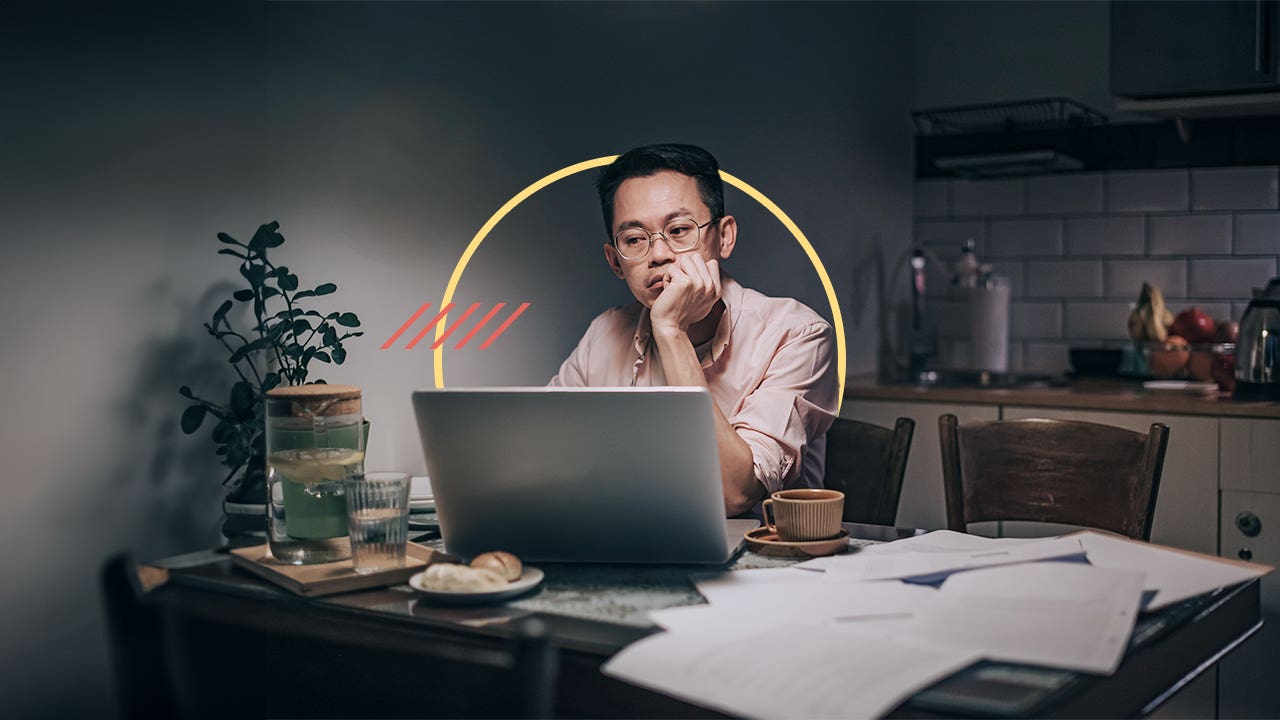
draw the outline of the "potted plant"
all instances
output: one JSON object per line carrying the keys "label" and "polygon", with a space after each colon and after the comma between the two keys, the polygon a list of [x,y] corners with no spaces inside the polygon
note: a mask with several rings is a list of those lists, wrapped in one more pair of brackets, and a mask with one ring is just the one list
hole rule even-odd
{"label": "potted plant", "polygon": [[[228,471],[223,483],[227,490],[228,525],[236,524],[239,529],[260,528],[264,521],[266,453],[264,425],[264,393],[282,384],[301,385],[309,382],[311,362],[342,364],[346,358],[345,340],[362,335],[359,318],[352,312],[323,312],[303,307],[311,299],[333,294],[338,287],[332,282],[299,291],[299,279],[287,266],[274,264],[268,257],[268,251],[280,247],[285,240],[276,221],[260,226],[248,244],[221,232],[216,236],[225,246],[217,254],[233,256],[240,262],[239,272],[248,284],[219,306],[204,328],[224,349],[237,376],[223,404],[197,395],[187,386],[179,387],[179,393],[193,402],[181,415],[181,428],[186,435],[196,433],[209,415],[216,420],[212,432],[217,454]],[[252,310],[252,326],[238,330],[227,316],[237,303],[247,304]],[[232,523],[230,516],[238,512],[247,515],[243,521]]]}

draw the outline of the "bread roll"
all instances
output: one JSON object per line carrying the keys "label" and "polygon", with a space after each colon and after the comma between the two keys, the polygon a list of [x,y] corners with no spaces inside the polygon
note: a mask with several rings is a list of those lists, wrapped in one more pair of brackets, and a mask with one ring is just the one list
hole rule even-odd
{"label": "bread roll", "polygon": [[518,557],[510,553],[501,551],[494,551],[481,554],[473,559],[470,563],[471,567],[491,570],[509,582],[517,580],[521,577],[523,570],[522,563]]}
{"label": "bread roll", "polygon": [[428,567],[423,578],[423,586],[430,590],[446,592],[482,592],[506,588],[507,582],[504,578],[490,570],[454,564],[437,564]]}

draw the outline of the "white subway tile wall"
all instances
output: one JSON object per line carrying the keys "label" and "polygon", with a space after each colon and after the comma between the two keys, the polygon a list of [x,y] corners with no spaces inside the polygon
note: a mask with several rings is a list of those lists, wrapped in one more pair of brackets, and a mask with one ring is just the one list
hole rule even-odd
{"label": "white subway tile wall", "polygon": [[1077,174],[1027,178],[1027,203],[1026,212],[1031,215],[1094,214],[1103,212],[1105,207],[1105,193],[1104,176],[1100,174],[1083,173]]}
{"label": "white subway tile wall", "polygon": [[1232,215],[1220,213],[1205,215],[1153,216],[1148,219],[1149,242],[1148,247],[1151,255],[1231,254]]}
{"label": "white subway tile wall", "polygon": [[[1144,281],[1158,284],[1174,312],[1195,305],[1217,319],[1241,317],[1254,288],[1280,272],[1280,169],[1267,167],[1089,173],[995,181],[929,180],[916,183],[916,240],[950,261],[966,238],[975,239],[980,261],[992,264],[995,273],[1010,277],[1012,292],[1010,369],[1032,372],[1061,372],[1069,368],[1069,346],[1127,346],[1126,319]],[[944,294],[930,303],[943,342],[942,362],[963,365],[967,358],[965,306],[958,293],[931,276],[931,294]]]}
{"label": "white subway tile wall", "polygon": [[1057,256],[1063,253],[1063,222],[1059,219],[1027,219],[1023,220],[991,220],[987,241],[987,255],[993,257],[1028,256]]}
{"label": "white subway tile wall", "polygon": [[1189,173],[1184,170],[1168,171],[1142,171],[1109,173],[1106,178],[1107,212],[1113,213],[1185,211],[1189,209]]}
{"label": "white subway tile wall", "polygon": [[1133,217],[1079,217],[1066,219],[1066,252],[1071,255],[1144,255],[1146,247],[1146,220],[1142,215]]}
{"label": "white subway tile wall", "polygon": [[1022,213],[1025,193],[1025,183],[1020,180],[995,180],[981,181],[957,180],[951,186],[951,213],[955,216],[973,216],[1016,215]]}
{"label": "white subway tile wall", "polygon": [[1191,171],[1191,191],[1192,211],[1221,210],[1277,210],[1277,169],[1273,167],[1227,168],[1199,169]]}

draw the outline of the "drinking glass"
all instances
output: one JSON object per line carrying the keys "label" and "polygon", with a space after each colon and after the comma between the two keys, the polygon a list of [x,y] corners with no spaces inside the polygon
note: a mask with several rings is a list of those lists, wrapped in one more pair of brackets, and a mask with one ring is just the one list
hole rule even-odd
{"label": "drinking glass", "polygon": [[410,477],[406,472],[369,472],[349,478],[344,482],[350,542],[354,568],[357,573],[364,574],[401,567],[405,565],[408,530]]}

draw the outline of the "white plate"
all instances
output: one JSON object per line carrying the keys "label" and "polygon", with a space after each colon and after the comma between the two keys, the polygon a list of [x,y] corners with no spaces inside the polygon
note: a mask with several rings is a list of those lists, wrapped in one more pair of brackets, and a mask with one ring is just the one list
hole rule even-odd
{"label": "white plate", "polygon": [[515,597],[535,588],[544,580],[544,573],[539,568],[524,566],[521,577],[508,583],[506,587],[489,591],[473,592],[438,591],[425,588],[422,583],[426,571],[413,575],[409,580],[409,585],[427,598],[453,604],[479,604],[495,602]]}
{"label": "white plate", "polygon": [[409,506],[411,512],[417,512],[434,511],[436,508],[435,500],[431,498],[418,500],[410,499]]}
{"label": "white plate", "polygon": [[1165,380],[1163,381],[1148,381],[1143,383],[1143,388],[1150,392],[1197,395],[1210,395],[1218,393],[1218,387],[1216,383],[1208,382]]}
{"label": "white plate", "polygon": [[411,484],[409,496],[411,501],[424,500],[430,500],[434,499],[433,491],[428,477],[424,476],[416,476],[411,478]]}

